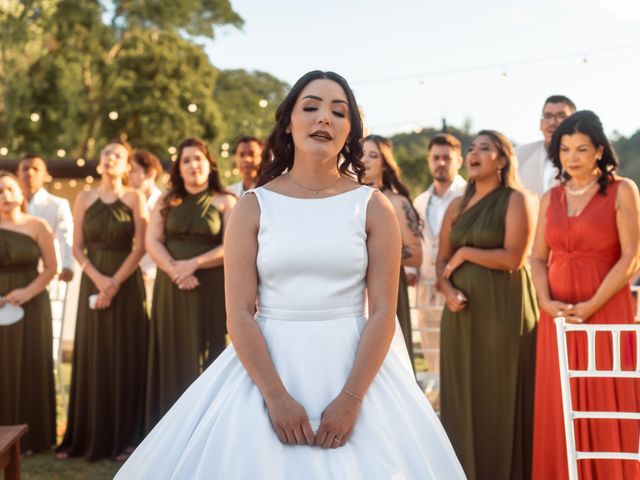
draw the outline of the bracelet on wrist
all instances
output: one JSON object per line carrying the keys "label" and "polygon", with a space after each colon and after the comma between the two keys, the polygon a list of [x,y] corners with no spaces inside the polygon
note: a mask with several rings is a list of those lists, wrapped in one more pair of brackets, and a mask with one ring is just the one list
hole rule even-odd
{"label": "bracelet on wrist", "polygon": [[343,389],[342,391],[349,396],[355,399],[361,403],[363,403],[363,399],[354,393],[346,389]]}

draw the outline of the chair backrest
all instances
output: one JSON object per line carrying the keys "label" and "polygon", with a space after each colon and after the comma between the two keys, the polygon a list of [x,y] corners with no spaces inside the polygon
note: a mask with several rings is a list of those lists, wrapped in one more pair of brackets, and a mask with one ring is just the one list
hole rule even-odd
{"label": "chair backrest", "polygon": [[634,298],[635,305],[635,309],[634,316],[635,322],[640,323],[640,285],[634,285],[636,286],[631,286],[632,293]]}
{"label": "chair backrest", "polygon": [[[640,413],[630,412],[600,411],[578,411],[573,408],[570,385],[570,378],[593,378],[598,377],[631,378],[640,379],[640,355],[636,356],[635,370],[622,370],[620,356],[620,340],[622,332],[630,332],[635,334],[636,344],[640,345],[640,324],[587,324],[567,323],[564,317],[555,318],[557,337],[563,410],[569,474],[569,480],[578,480],[577,460],[586,459],[613,459],[640,460],[640,453],[612,452],[591,452],[577,451],[576,447],[573,420],[578,419],[611,419],[640,420]],[[587,370],[573,370],[569,368],[566,332],[585,332],[587,336]],[[595,346],[596,332],[607,332],[611,334],[612,348],[612,360],[613,366],[611,370],[597,370],[596,365],[596,351]]]}

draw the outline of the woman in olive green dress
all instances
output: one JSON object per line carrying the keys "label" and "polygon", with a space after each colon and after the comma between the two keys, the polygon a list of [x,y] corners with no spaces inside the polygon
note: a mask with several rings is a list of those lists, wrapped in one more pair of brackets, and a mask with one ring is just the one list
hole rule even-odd
{"label": "woman in olive green dress", "polygon": [[124,186],[124,179],[131,166],[132,150],[127,143],[116,141],[105,146],[100,155],[101,181],[98,188],[79,193],[74,206],[74,254],[83,271],[80,288],[74,348],[67,429],[62,443],[59,448],[59,457],[82,456],[91,461],[109,457],[122,460],[142,438],[143,432],[148,336],[148,319],[145,306],[145,290],[138,264],[144,253],[144,236],[147,220],[146,201],[142,193]]}
{"label": "woman in olive green dress", "polygon": [[[369,135],[363,139],[363,156],[362,160],[366,167],[365,182],[381,190],[387,198],[391,201],[399,223],[402,239],[402,266],[419,268],[422,262],[422,234],[419,216],[410,199],[407,187],[402,183],[400,170],[393,156],[391,140],[378,135]],[[412,365],[415,370],[410,311],[407,278],[403,268],[401,268],[398,294],[397,315]]]}
{"label": "woman in olive green dress", "polygon": [[205,143],[197,138],[184,140],[179,147],[178,160],[172,164],[170,172],[171,189],[157,203],[153,210],[146,240],[148,252],[159,268],[154,286],[151,322],[146,420],[147,431],[151,429],[187,388],[213,361],[225,349],[226,321],[224,294],[223,249],[222,241],[224,226],[237,198],[223,189],[216,164]]}
{"label": "woman in olive green dress", "polygon": [[[21,320],[10,325],[0,325],[0,425],[28,424],[29,430],[22,439],[21,446],[24,452],[35,452],[49,449],[55,444],[56,426],[52,347],[52,332],[50,303],[46,287],[56,272],[56,262],[53,235],[48,225],[42,220],[26,213],[25,198],[15,177],[7,172],[0,172],[0,313],[7,304],[19,306],[25,311]],[[43,267],[38,274],[38,263],[41,258]]]}
{"label": "woman in olive green dress", "polygon": [[439,285],[446,299],[441,328],[441,420],[469,480],[530,479],[532,450],[532,427],[537,307],[528,269],[525,264],[533,233],[531,215],[525,194],[517,189],[514,149],[504,136],[494,131],[481,131],[472,142],[466,161],[470,180],[463,197],[453,201],[446,214],[441,231],[437,267]]}

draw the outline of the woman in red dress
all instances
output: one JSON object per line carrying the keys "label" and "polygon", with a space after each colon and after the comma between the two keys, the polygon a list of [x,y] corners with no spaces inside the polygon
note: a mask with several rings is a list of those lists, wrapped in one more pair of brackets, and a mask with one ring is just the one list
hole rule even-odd
{"label": "woman in red dress", "polygon": [[[549,148],[549,155],[561,173],[558,177],[563,182],[544,195],[541,201],[539,219],[531,262],[533,277],[541,308],[541,317],[538,329],[534,426],[533,479],[568,479],[566,450],[554,316],[565,316],[569,321],[598,324],[633,323],[632,299],[628,283],[638,267],[639,252],[640,204],[637,186],[631,181],[614,174],[618,162],[598,117],[591,111],[581,111],[566,119],[555,133]],[[597,378],[572,380],[572,396],[575,409],[584,410],[640,411],[640,389],[637,381],[630,379]],[[587,451],[617,451],[638,452],[639,422],[626,420],[581,420],[575,423],[577,449]],[[640,463],[618,460],[580,460],[578,464],[581,479],[640,479]],[[569,368],[586,368],[587,346],[585,333],[575,333],[568,336]],[[600,369],[611,369],[612,359],[610,334],[599,334],[596,338],[596,366]],[[621,353],[622,369],[634,370],[635,344],[630,335],[623,335]]]}

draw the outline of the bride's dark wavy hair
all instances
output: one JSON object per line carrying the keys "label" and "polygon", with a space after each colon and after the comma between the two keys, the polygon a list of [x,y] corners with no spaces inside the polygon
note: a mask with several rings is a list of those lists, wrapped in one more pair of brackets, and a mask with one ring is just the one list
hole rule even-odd
{"label": "bride's dark wavy hair", "polygon": [[571,115],[562,122],[554,133],[548,149],[548,154],[559,173],[556,178],[561,181],[565,182],[571,178],[563,169],[560,159],[560,148],[563,135],[572,135],[576,133],[581,133],[587,135],[596,149],[602,146],[603,150],[602,156],[596,161],[596,165],[599,171],[599,176],[598,181],[600,194],[605,195],[608,185],[614,181],[614,174],[619,164],[616,153],[605,133],[601,122],[599,118],[594,112],[587,110],[582,110]]}
{"label": "bride's dark wavy hair", "polygon": [[257,186],[262,186],[292,167],[294,162],[294,146],[291,134],[286,132],[290,124],[292,111],[301,92],[312,81],[322,79],[332,80],[340,85],[345,93],[349,109],[350,131],[345,144],[338,155],[336,166],[341,173],[356,179],[359,183],[363,183],[365,172],[365,167],[361,159],[363,154],[362,146],[363,126],[361,117],[355,97],[346,80],[336,72],[315,70],[305,74],[296,82],[276,111],[275,116],[276,123],[268,138],[263,151]]}

